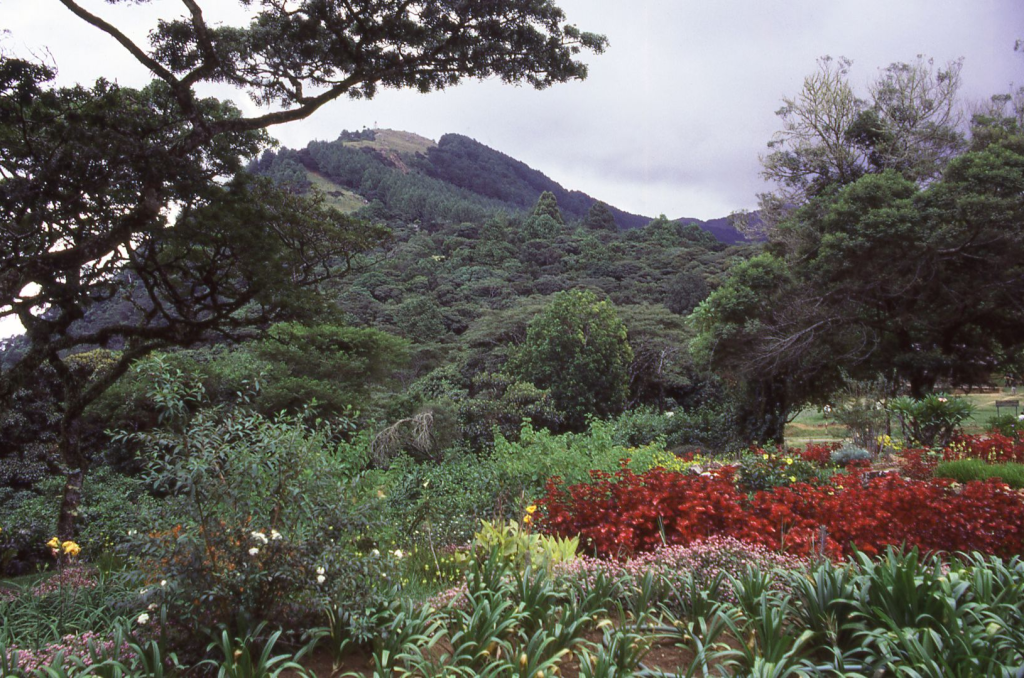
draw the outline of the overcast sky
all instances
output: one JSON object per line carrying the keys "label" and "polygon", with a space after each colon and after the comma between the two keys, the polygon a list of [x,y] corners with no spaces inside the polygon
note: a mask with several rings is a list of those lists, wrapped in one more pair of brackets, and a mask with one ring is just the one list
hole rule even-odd
{"label": "overcast sky", "polygon": [[[774,114],[784,96],[795,94],[822,54],[852,58],[854,83],[864,86],[886,65],[925,53],[939,63],[964,57],[964,93],[979,101],[1024,81],[1024,55],[1012,51],[1016,38],[1024,36],[1024,2],[1017,0],[559,0],[571,21],[582,29],[606,34],[611,44],[604,55],[588,56],[590,78],[540,91],[492,82],[470,82],[446,91],[424,95],[407,91],[386,90],[370,102],[343,100],[329,104],[307,120],[273,128],[273,134],[286,146],[301,147],[313,139],[334,139],[341,130],[375,126],[411,131],[436,140],[446,132],[462,133],[538,168],[568,188],[582,190],[618,207],[641,214],[713,218],[756,205],[756,193],[767,188],[758,176],[759,156],[779,123]],[[130,86],[144,82],[148,74],[109,37],[83,24],[56,0],[0,0],[0,26],[11,31],[2,41],[8,51],[19,54],[50,49],[63,81],[90,81],[100,74]],[[156,16],[180,16],[183,6],[178,0],[158,0],[142,7],[129,3],[113,6],[99,0],[83,0],[86,6],[141,38]],[[229,20],[238,4],[229,0],[210,0],[203,4],[208,16]]]}

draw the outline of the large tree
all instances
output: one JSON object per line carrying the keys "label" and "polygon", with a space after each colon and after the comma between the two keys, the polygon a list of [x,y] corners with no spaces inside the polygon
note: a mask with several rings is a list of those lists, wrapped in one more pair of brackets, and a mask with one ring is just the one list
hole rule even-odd
{"label": "large tree", "polygon": [[786,419],[809,402],[824,402],[847,378],[872,379],[883,373],[918,397],[941,383],[948,386],[976,384],[1024,343],[1024,132],[1016,118],[993,108],[975,118],[970,139],[956,128],[955,65],[937,73],[923,61],[889,67],[872,90],[870,103],[859,102],[831,61],[806,82],[803,94],[783,108],[784,128],[766,162],[766,175],[776,180],[775,206],[779,208],[764,254],[736,267],[729,278],[693,314],[700,333],[694,347],[747,392],[751,437],[780,439]]}
{"label": "large tree", "polygon": [[547,308],[530,322],[524,343],[513,351],[507,366],[510,373],[550,392],[556,407],[563,413],[568,426],[578,429],[584,428],[588,416],[606,416],[619,413],[625,407],[629,391],[629,371],[633,358],[626,327],[609,301],[602,301],[591,291],[578,289],[557,293]]}
{"label": "large tree", "polygon": [[[62,457],[68,476],[59,531],[69,535],[87,461],[75,445],[75,423],[86,406],[145,354],[167,345],[188,345],[218,334],[238,334],[296,314],[310,297],[297,290],[348,270],[352,257],[378,243],[381,233],[242,173],[243,164],[271,143],[266,128],[304,118],[337,97],[370,98],[382,87],[414,88],[424,92],[453,86],[465,78],[497,77],[508,83],[526,82],[538,88],[585,76],[587,67],[574,57],[583,49],[602,51],[605,39],[572,27],[552,0],[496,0],[489,2],[450,2],[446,0],[241,0],[245,21],[237,25],[209,24],[198,0],[183,0],[183,15],[158,21],[144,46],[74,0],[59,0],[71,13],[118,43],[153,75],[152,83],[138,90],[99,79],[92,85],[57,86],[52,66],[0,55],[0,317],[17,316],[25,327],[28,345],[0,375],[0,403],[6,400],[45,363],[62,378]],[[117,359],[83,384],[65,364],[68,354],[91,345],[118,347]],[[233,103],[202,97],[196,90],[209,83],[232,84],[265,110],[245,117]],[[121,295],[136,308],[128,317],[100,320],[89,311]]]}

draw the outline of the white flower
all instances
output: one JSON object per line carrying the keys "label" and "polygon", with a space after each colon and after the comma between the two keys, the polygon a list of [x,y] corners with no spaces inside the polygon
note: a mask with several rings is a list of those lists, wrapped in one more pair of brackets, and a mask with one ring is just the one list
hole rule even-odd
{"label": "white flower", "polygon": [[274,540],[280,540],[282,537],[280,533],[276,530],[272,530],[271,533],[271,539]]}
{"label": "white flower", "polygon": [[674,411],[667,411],[669,412],[665,412],[665,416],[668,417],[673,417],[674,415]]}
{"label": "white flower", "polygon": [[155,611],[157,608],[158,607],[156,603],[152,603],[146,608],[151,611]]}
{"label": "white flower", "polygon": [[167,585],[167,581],[165,580],[161,580],[160,585],[161,587],[165,587]]}
{"label": "white flower", "polygon": [[326,579],[326,577],[322,574],[317,576],[316,580],[318,584],[323,584]]}
{"label": "white flower", "polygon": [[139,595],[146,595],[148,591],[148,589],[147,588],[143,588],[139,590]]}
{"label": "white flower", "polygon": [[259,553],[259,549],[255,547],[251,548],[250,548],[248,552],[251,556],[255,556]]}
{"label": "white flower", "polygon": [[267,537],[261,532],[257,532],[255,531],[250,534],[256,540],[260,541],[265,545],[268,541]]}
{"label": "white flower", "polygon": [[1020,421],[1024,421],[1024,414],[1022,414],[1018,416],[1018,420]]}
{"label": "white flower", "polygon": [[939,397],[938,400],[938,402],[944,403],[949,401],[947,399],[943,397]]}
{"label": "white flower", "polygon": [[374,549],[371,551],[371,555],[375,557],[378,557],[380,554],[378,549]]}
{"label": "white flower", "polygon": [[393,553],[393,554],[396,558],[400,559],[403,557],[403,553],[400,549],[396,549]]}
{"label": "white flower", "polygon": [[321,575],[325,574],[325,568],[321,566],[316,568],[316,574]]}
{"label": "white flower", "polygon": [[150,618],[149,614],[144,612],[138,616],[137,620],[137,624],[142,625],[147,624]]}
{"label": "white flower", "polygon": [[127,531],[127,536],[133,536],[138,533],[137,532],[135,529],[132,529]]}

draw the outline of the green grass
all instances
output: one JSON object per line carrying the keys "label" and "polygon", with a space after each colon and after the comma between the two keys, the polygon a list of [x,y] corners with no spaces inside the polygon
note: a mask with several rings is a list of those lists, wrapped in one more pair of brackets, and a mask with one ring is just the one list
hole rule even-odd
{"label": "green grass", "polygon": [[[828,442],[843,441],[849,437],[846,428],[838,424],[833,420],[827,420],[817,408],[808,408],[800,413],[786,428],[786,440],[798,445],[810,442]],[[1024,406],[1024,394],[1012,395],[1008,389],[1002,389],[997,393],[975,393],[958,396],[968,398],[975,406],[975,410],[964,426],[965,433],[979,434],[988,431],[987,421],[997,415],[996,400],[1020,400]],[[1002,413],[1012,412],[1004,409]]]}
{"label": "green grass", "polygon": [[962,483],[977,480],[985,480],[991,478],[1000,478],[1013,488],[1018,489],[1024,488],[1024,464],[1014,463],[988,464],[981,460],[973,459],[967,459],[940,463],[933,472],[936,477],[952,479]]}
{"label": "green grass", "polygon": [[30,587],[52,576],[56,572],[48,570],[14,577],[0,578],[0,589],[14,589]]}
{"label": "green grass", "polygon": [[327,204],[346,214],[352,213],[364,207],[367,203],[361,196],[343,187],[316,173],[307,170],[307,176],[313,187],[324,193]]}
{"label": "green grass", "polygon": [[366,147],[385,152],[393,152],[403,156],[414,156],[418,154],[425,154],[427,150],[437,145],[434,141],[412,133],[386,129],[375,130],[375,139],[371,141],[346,142],[346,145],[357,148]]}

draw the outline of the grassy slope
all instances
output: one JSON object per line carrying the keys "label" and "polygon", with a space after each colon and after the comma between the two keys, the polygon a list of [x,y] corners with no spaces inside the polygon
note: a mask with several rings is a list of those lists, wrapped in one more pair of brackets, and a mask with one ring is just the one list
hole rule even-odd
{"label": "grassy slope", "polygon": [[346,214],[355,212],[367,204],[366,200],[357,194],[333,182],[321,175],[307,170],[306,174],[313,187],[321,191],[325,194],[327,204]]}
{"label": "grassy slope", "polygon": [[386,129],[375,131],[375,139],[371,141],[346,142],[345,145],[357,148],[367,147],[380,151],[393,152],[403,156],[414,156],[418,154],[425,154],[429,148],[436,146],[434,141],[412,133]]}

